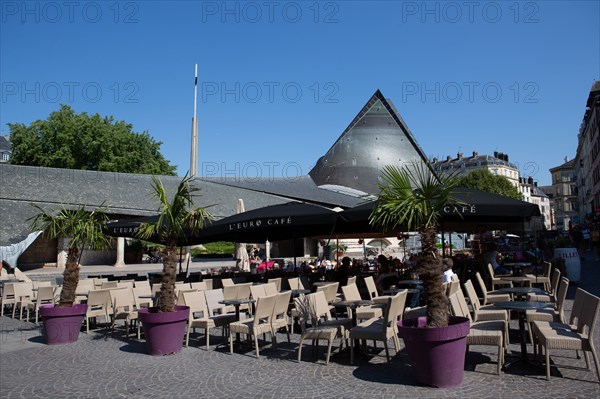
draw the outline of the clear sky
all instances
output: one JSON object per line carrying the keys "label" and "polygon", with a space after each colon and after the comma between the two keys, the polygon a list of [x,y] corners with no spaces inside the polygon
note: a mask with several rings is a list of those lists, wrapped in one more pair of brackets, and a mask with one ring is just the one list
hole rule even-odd
{"label": "clear sky", "polygon": [[542,185],[551,183],[548,169],[574,157],[587,95],[594,81],[600,79],[600,10],[599,1],[295,1],[224,2],[220,1],[134,1],[124,2],[1,1],[0,54],[0,130],[8,135],[7,123],[32,123],[67,103],[78,112],[99,113],[132,123],[136,132],[146,131],[163,143],[162,151],[183,176],[188,170],[194,86],[194,64],[198,64],[199,171],[206,176],[235,175],[242,177],[306,174],[345,129],[376,89],[392,100],[428,157],[503,151],[517,164],[523,177],[531,176]]}

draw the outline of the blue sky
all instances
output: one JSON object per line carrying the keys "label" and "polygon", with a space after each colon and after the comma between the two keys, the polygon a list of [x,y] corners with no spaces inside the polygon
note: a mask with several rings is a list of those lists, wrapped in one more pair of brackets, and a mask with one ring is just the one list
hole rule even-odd
{"label": "blue sky", "polygon": [[600,79],[600,7],[598,1],[451,1],[223,2],[219,1],[43,2],[1,1],[0,52],[0,130],[8,135],[7,123],[26,123],[45,118],[63,102],[77,111],[110,115],[133,124],[136,132],[146,131],[163,143],[162,152],[184,175],[189,168],[189,148],[193,102],[194,63],[199,67],[198,108],[200,174],[237,176],[244,177],[305,174],[330,147],[377,88],[391,99],[428,156],[504,152],[517,164],[523,176],[531,176],[542,185],[550,183],[549,169],[576,155],[577,135],[589,90],[594,80]]}

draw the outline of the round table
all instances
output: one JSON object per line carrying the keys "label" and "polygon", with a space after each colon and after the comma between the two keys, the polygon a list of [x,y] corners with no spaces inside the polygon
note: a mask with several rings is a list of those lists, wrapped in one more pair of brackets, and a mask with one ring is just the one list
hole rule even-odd
{"label": "round table", "polygon": [[514,362],[505,364],[505,368],[519,361],[530,363],[527,357],[526,336],[525,332],[526,312],[528,310],[537,310],[552,306],[552,304],[543,302],[515,301],[505,301],[493,303],[493,305],[501,309],[514,311],[518,312],[519,318],[519,329],[521,345],[521,358]]}
{"label": "round table", "polygon": [[514,296],[518,297],[523,297],[530,293],[541,294],[548,294],[548,292],[540,288],[524,286],[520,286],[518,287],[508,287],[500,288],[495,291],[505,293],[516,295]]}
{"label": "round table", "polygon": [[525,268],[531,267],[532,264],[529,262],[508,262],[503,265],[511,268],[514,276],[522,276],[522,269]]}

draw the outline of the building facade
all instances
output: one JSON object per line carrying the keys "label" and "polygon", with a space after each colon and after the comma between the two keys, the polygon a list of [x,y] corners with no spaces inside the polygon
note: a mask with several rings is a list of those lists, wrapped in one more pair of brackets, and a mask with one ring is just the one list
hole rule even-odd
{"label": "building facade", "polygon": [[473,151],[471,156],[464,156],[460,151],[455,159],[449,156],[444,160],[440,160],[436,158],[432,158],[432,167],[438,172],[452,173],[458,176],[464,176],[476,170],[485,169],[489,170],[492,174],[506,177],[515,187],[519,188],[519,171],[516,165],[510,162],[508,154],[494,151],[493,156],[487,155],[479,155],[477,152]]}
{"label": "building facade", "polygon": [[579,222],[579,206],[577,198],[578,187],[575,166],[575,160],[570,160],[565,156],[565,162],[561,165],[549,170],[552,176],[552,192],[554,207],[554,211],[555,229],[561,232],[567,232],[570,225],[575,224]]}
{"label": "building facade", "polygon": [[0,136],[0,163],[8,163],[11,157],[12,153],[12,145],[8,137],[9,136]]}

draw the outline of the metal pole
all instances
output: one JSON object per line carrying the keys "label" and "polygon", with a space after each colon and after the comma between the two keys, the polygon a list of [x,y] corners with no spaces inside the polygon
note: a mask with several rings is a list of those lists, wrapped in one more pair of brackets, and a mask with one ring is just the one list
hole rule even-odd
{"label": "metal pole", "polygon": [[190,158],[190,176],[193,177],[197,176],[198,172],[198,125],[196,116],[197,106],[197,91],[198,71],[197,64],[195,64],[195,72],[194,95],[194,103],[192,123],[191,153]]}

